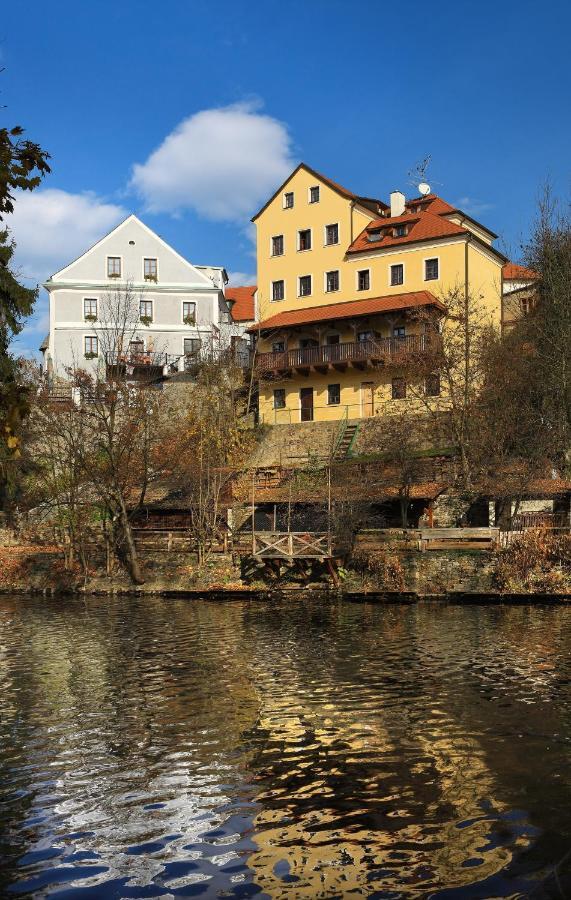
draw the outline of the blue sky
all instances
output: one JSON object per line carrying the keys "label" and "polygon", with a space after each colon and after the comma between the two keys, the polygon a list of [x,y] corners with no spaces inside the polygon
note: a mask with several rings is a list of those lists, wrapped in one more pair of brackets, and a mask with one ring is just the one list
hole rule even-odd
{"label": "blue sky", "polygon": [[[385,198],[396,187],[411,193],[407,172],[422,156],[432,155],[430,174],[438,192],[501,234],[499,246],[515,258],[534,215],[534,203],[547,178],[561,197],[569,197],[571,127],[569,46],[571,3],[503,0],[473,4],[453,2],[351,3],[341,0],[192,1],[102,0],[81,3],[58,0],[45,4],[30,0],[24,24],[19,3],[3,9],[0,42],[2,120],[21,125],[52,154],[53,173],[37,193],[22,198],[9,224],[19,245],[19,265],[30,281],[42,281],[133,210],[192,262],[225,265],[238,281],[255,273],[250,216],[300,159],[356,192]],[[18,350],[35,350],[46,329],[46,300],[42,296],[33,319],[17,343]]]}

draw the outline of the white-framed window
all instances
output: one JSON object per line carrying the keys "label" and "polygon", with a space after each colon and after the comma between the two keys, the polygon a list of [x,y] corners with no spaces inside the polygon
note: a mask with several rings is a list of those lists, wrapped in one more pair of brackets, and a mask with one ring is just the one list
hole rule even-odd
{"label": "white-framed window", "polygon": [[303,229],[298,231],[298,250],[303,251],[312,250],[312,236],[311,229]]}
{"label": "white-framed window", "polygon": [[390,265],[389,270],[389,280],[391,286],[399,286],[404,284],[404,264],[399,263]]}
{"label": "white-framed window", "polygon": [[393,329],[393,337],[402,338],[406,337],[406,328],[403,324],[399,326],[394,326]]}
{"label": "white-framed window", "polygon": [[112,278],[121,278],[122,261],[121,257],[115,256],[107,256],[107,277]]}
{"label": "white-framed window", "polygon": [[285,284],[284,280],[277,280],[272,282],[272,288],[271,297],[272,301],[280,301],[285,299]]}
{"label": "white-framed window", "polygon": [[290,209],[294,207],[294,192],[284,192],[283,197],[283,209]]}
{"label": "white-framed window", "polygon": [[324,242],[326,246],[335,245],[339,243],[339,227],[338,223],[333,223],[325,226]]}
{"label": "white-framed window", "polygon": [[183,323],[189,325],[196,325],[196,302],[183,301],[182,306],[182,315]]}
{"label": "white-framed window", "polygon": [[158,278],[158,262],[157,258],[143,258],[143,273],[145,281],[150,281],[157,282]]}
{"label": "white-framed window", "polygon": [[309,188],[309,203],[311,204],[319,202],[320,198],[320,186],[313,186]]}
{"label": "white-framed window", "polygon": [[98,337],[96,336],[89,335],[84,337],[84,355],[89,358],[93,357],[98,356]]}
{"label": "white-framed window", "polygon": [[298,283],[298,296],[303,297],[310,296],[312,292],[312,276],[310,275],[299,276]]}
{"label": "white-framed window", "polygon": [[329,384],[327,390],[327,405],[339,405],[341,397],[340,392],[340,384]]}
{"label": "white-framed window", "polygon": [[370,269],[365,269],[363,270],[358,270],[356,274],[357,284],[356,286],[358,291],[366,291],[370,289]]}
{"label": "white-framed window", "polygon": [[139,313],[140,319],[153,320],[153,300],[140,300],[139,307]]}
{"label": "white-framed window", "polygon": [[282,256],[284,253],[284,238],[283,234],[279,235],[276,235],[271,238],[271,256]]}
{"label": "white-framed window", "polygon": [[339,290],[340,282],[339,274],[339,270],[333,270],[325,273],[325,292],[334,292]]}
{"label": "white-framed window", "polygon": [[98,314],[98,300],[91,298],[84,298],[83,303],[83,307],[84,319],[92,321],[96,321]]}
{"label": "white-framed window", "polygon": [[439,276],[439,258],[429,258],[424,260],[424,280],[438,280]]}
{"label": "white-framed window", "polygon": [[185,337],[183,340],[183,352],[185,356],[194,356],[200,351],[201,347],[201,339],[193,337],[189,338]]}

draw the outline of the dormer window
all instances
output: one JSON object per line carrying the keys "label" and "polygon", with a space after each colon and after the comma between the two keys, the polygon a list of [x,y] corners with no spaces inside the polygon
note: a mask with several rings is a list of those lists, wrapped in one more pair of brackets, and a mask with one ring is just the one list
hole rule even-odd
{"label": "dormer window", "polygon": [[379,242],[382,238],[382,231],[379,229],[372,231],[368,232],[367,239],[370,242]]}
{"label": "dormer window", "polygon": [[408,225],[400,224],[394,227],[393,233],[394,237],[398,238],[406,236],[408,233]]}

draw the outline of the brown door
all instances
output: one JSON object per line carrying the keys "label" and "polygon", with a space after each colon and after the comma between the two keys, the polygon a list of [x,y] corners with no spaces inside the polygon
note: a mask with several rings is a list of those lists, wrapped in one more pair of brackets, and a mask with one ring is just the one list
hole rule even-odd
{"label": "brown door", "polygon": [[374,382],[361,382],[361,397],[362,417],[370,417],[374,415]]}
{"label": "brown door", "polygon": [[300,388],[300,395],[301,417],[301,422],[308,421],[313,421],[313,388]]}

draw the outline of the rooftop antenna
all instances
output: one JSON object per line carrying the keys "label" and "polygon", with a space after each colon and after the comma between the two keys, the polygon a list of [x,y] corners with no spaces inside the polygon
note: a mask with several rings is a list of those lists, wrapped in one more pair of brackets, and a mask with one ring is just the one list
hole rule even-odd
{"label": "rooftop antenna", "polygon": [[[431,191],[431,186],[428,181],[428,170],[431,160],[431,155],[428,155],[422,159],[408,172],[409,184],[413,185],[417,189],[421,196],[427,196]],[[434,183],[439,184],[439,182],[435,182]]]}

